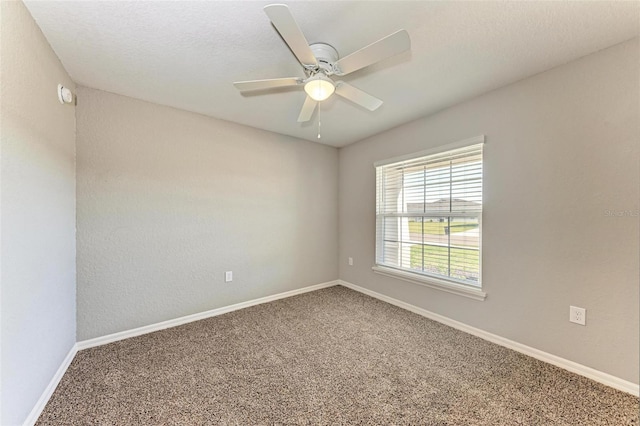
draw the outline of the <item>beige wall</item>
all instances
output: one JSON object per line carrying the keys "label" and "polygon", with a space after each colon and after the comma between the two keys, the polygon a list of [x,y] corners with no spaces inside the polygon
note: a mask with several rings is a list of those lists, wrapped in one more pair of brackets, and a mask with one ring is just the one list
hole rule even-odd
{"label": "beige wall", "polygon": [[1,62],[0,69],[0,128],[1,256],[1,398],[2,410],[0,425],[21,424],[25,420],[75,342],[75,115],[73,106],[59,104],[56,93],[58,82],[74,89],[73,83],[22,3],[2,1],[0,5]]}
{"label": "beige wall", "polygon": [[[78,340],[84,340],[286,291],[337,279],[337,149],[88,88],[79,88],[77,112],[77,150]],[[233,270],[234,282],[224,283],[224,271]]]}
{"label": "beige wall", "polygon": [[[340,278],[473,326],[636,383],[639,375],[639,220],[638,216],[608,217],[606,211],[630,211],[637,216],[640,196],[639,58],[637,39],[602,51],[365,140],[340,150],[339,236]],[[375,161],[414,152],[482,134],[487,135],[484,156],[483,272],[486,301],[477,301],[374,274],[375,226]],[[568,323],[569,304],[587,308],[587,327]],[[355,266],[347,266],[347,256],[354,257]]]}

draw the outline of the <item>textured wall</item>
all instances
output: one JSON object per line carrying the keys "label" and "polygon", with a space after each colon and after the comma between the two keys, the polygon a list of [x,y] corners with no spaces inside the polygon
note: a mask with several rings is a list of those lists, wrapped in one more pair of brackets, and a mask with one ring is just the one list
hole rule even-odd
{"label": "textured wall", "polygon": [[1,315],[1,425],[22,424],[75,342],[75,115],[73,106],[59,104],[56,93],[58,82],[73,88],[72,82],[28,12],[21,2],[0,2],[1,18],[0,112],[1,178]]}
{"label": "textured wall", "polygon": [[[339,236],[340,278],[462,322],[637,383],[639,374],[639,223],[637,215],[640,197],[639,54],[637,39],[597,53],[360,142],[340,150]],[[486,134],[484,177],[483,250],[483,284],[489,298],[481,302],[374,274],[375,226],[375,162],[481,134]],[[569,304],[587,308],[587,327],[568,323]],[[605,211],[632,211],[632,215],[609,217]],[[347,256],[354,256],[355,266],[347,266]]]}
{"label": "textured wall", "polygon": [[[337,149],[92,89],[79,88],[77,111],[78,341],[328,281],[337,279]],[[224,283],[224,273],[233,270],[234,282]]]}

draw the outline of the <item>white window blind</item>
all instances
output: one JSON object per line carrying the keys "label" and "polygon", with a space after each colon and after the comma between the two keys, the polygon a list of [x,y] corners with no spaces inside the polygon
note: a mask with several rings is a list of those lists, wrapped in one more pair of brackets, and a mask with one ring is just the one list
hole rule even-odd
{"label": "white window blind", "polygon": [[482,204],[482,144],[480,143],[376,166],[377,187],[376,206],[376,265],[477,287],[481,287],[481,226]]}

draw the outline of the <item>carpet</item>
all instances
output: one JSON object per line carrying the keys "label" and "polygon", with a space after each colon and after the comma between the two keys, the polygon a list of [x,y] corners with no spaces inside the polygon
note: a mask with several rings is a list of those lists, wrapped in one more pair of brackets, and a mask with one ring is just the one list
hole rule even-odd
{"label": "carpet", "polygon": [[638,398],[340,286],[336,286],[78,352],[40,417],[36,425],[226,425],[373,424],[452,425],[638,425]]}

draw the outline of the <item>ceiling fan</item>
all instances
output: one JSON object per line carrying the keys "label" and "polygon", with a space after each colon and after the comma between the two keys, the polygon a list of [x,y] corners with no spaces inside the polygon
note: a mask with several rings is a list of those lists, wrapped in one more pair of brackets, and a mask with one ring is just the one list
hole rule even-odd
{"label": "ceiling fan", "polygon": [[282,38],[303,67],[306,78],[293,77],[235,82],[233,84],[240,91],[262,90],[282,87],[303,85],[307,96],[297,121],[302,122],[309,121],[318,103],[328,98],[334,93],[371,111],[375,110],[382,105],[383,101],[345,82],[331,80],[330,75],[343,76],[410,49],[410,41],[408,33],[404,30],[397,31],[341,59],[334,47],[324,43],[309,44],[296,22],[287,5],[281,4],[272,4],[264,7],[265,12]]}

